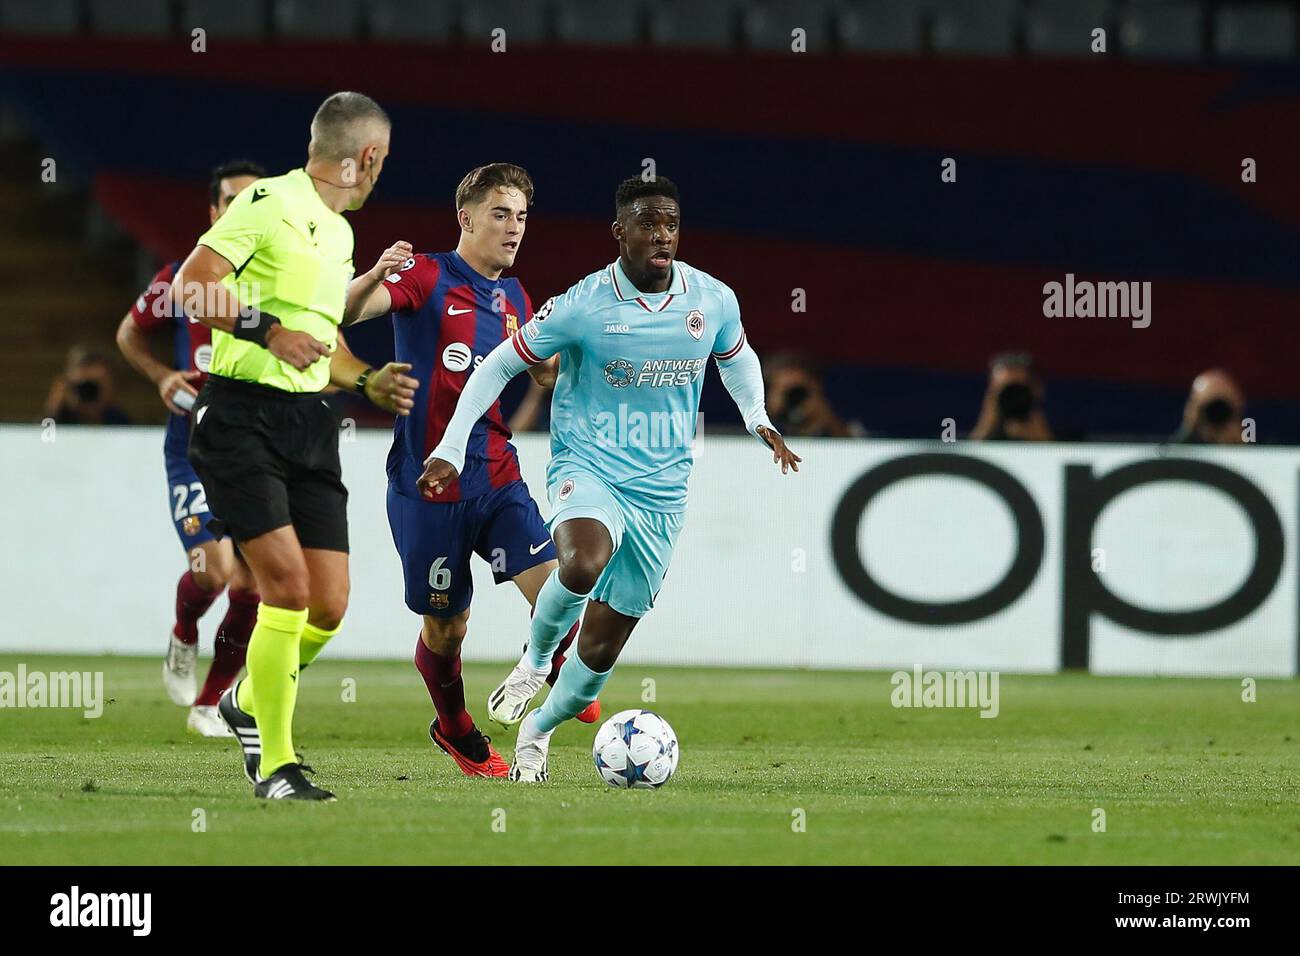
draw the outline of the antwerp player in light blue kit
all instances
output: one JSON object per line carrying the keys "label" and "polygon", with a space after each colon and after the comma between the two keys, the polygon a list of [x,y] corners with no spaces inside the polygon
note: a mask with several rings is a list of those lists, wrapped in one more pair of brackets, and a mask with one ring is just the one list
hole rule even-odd
{"label": "antwerp player in light blue kit", "polygon": [[[636,623],[649,611],[665,577],[684,518],[696,420],[707,360],[712,355],[749,431],[768,446],[784,474],[802,459],[789,450],[766,416],[760,362],[745,338],[735,293],[722,282],[675,259],[681,224],[677,186],[663,177],[649,182],[633,177],[617,187],[614,231],[620,258],[549,301],[519,331],[493,350],[469,379],[440,443],[428,457],[419,486],[439,492],[460,474],[471,429],[514,376],[558,353],[561,358],[552,404],[552,455],[546,479],[559,564],[539,592],[525,656],[489,698],[489,715],[502,724],[521,723],[509,779],[524,782],[546,781],[549,740],[556,726],[581,712],[600,692]],[[575,655],[571,656],[542,707],[526,712],[549,673],[552,652],[587,605]]]}

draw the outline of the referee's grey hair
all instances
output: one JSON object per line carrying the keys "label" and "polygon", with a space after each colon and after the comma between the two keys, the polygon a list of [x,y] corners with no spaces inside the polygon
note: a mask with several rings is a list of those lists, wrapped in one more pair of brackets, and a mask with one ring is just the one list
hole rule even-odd
{"label": "referee's grey hair", "polygon": [[345,91],[332,94],[321,104],[312,121],[309,154],[310,158],[334,161],[339,161],[356,155],[368,144],[369,138],[377,129],[388,130],[392,124],[385,111],[371,98],[358,92]]}

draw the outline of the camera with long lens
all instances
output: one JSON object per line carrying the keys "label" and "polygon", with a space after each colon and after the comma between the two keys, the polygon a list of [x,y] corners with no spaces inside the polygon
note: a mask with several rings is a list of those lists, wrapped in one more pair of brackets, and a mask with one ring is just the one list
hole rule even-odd
{"label": "camera with long lens", "polygon": [[798,426],[802,424],[808,415],[808,401],[811,396],[811,392],[807,386],[799,384],[786,389],[783,396],[785,412],[783,417],[791,426]]}
{"label": "camera with long lens", "polygon": [[1021,383],[1009,383],[998,392],[997,399],[997,405],[1000,417],[1004,420],[1023,422],[1028,420],[1035,406],[1035,399],[1033,391],[1028,385]]}
{"label": "camera with long lens", "polygon": [[101,395],[101,387],[99,382],[92,379],[73,382],[71,388],[79,404],[92,404],[98,401]]}
{"label": "camera with long lens", "polygon": [[1206,403],[1201,409],[1199,416],[1202,423],[1214,428],[1220,428],[1227,424],[1234,416],[1236,411],[1232,404],[1225,399],[1219,398]]}

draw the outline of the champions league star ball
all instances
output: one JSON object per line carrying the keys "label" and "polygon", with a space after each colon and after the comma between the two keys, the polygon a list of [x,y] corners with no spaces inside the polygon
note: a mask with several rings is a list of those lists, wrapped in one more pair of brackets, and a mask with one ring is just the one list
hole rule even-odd
{"label": "champions league star ball", "polygon": [[593,756],[597,771],[606,783],[617,788],[651,789],[660,787],[670,779],[677,768],[679,752],[676,734],[663,718],[650,711],[632,709],[617,713],[604,723],[595,737]]}

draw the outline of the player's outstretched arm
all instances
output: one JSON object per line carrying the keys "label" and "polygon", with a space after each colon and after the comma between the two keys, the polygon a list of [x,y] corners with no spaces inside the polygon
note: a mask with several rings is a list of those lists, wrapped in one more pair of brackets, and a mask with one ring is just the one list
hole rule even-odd
{"label": "player's outstretched arm", "polygon": [[398,241],[384,251],[375,264],[368,272],[355,277],[349,285],[342,324],[345,326],[386,314],[393,310],[391,296],[385,284],[387,277],[397,271],[412,257],[414,247],[408,242]]}
{"label": "player's outstretched arm", "polygon": [[142,329],[129,311],[121,321],[116,334],[116,343],[127,362],[138,372],[158,387],[161,399],[170,412],[185,415],[185,409],[175,403],[174,399],[178,392],[185,392],[192,398],[197,396],[197,391],[191,383],[199,379],[202,373],[195,371],[183,371],[173,370],[156,359],[150,349],[147,333]]}
{"label": "player's outstretched arm", "polygon": [[773,452],[773,461],[780,464],[785,475],[791,468],[797,473],[802,458],[787,448],[782,437],[770,421],[765,408],[763,380],[760,361],[751,346],[746,341],[732,357],[717,362],[722,381],[735,402],[744,419],[746,429],[765,443]]}
{"label": "player's outstretched arm", "polygon": [[517,351],[512,337],[498,345],[470,376],[440,443],[426,459],[424,472],[416,484],[423,494],[441,493],[463,470],[466,446],[474,424],[489,410],[507,384],[528,367]]}
{"label": "player's outstretched arm", "polygon": [[763,426],[758,426],[757,433],[768,445],[773,450],[773,463],[780,463],[783,475],[787,473],[791,467],[795,472],[799,472],[799,464],[803,459],[791,450],[787,448],[781,435],[773,429]]}

